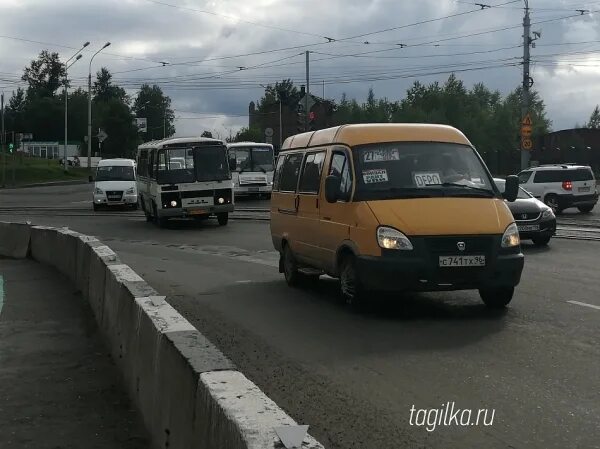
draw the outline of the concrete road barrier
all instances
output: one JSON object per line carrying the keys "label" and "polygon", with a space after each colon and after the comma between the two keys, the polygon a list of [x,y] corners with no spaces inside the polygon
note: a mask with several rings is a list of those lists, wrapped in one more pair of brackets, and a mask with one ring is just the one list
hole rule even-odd
{"label": "concrete road barrier", "polygon": [[0,255],[13,258],[24,258],[28,257],[30,249],[31,229],[28,224],[0,222]]}
{"label": "concrete road barrier", "polygon": [[[114,252],[97,239],[70,230],[10,223],[0,223],[0,255],[11,257],[31,257],[40,262],[52,266],[70,278],[88,300],[130,394],[139,409],[156,448],[183,449],[271,449],[283,447],[273,428],[297,424],[254,384],[235,368],[234,364],[182,316],[161,296],[128,266],[122,263]],[[322,445],[308,434],[301,448],[322,449]]]}

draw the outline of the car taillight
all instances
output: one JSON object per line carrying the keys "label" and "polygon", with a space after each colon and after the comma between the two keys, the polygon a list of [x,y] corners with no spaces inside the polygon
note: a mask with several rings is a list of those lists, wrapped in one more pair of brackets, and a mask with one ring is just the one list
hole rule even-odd
{"label": "car taillight", "polygon": [[562,187],[564,190],[568,190],[568,191],[572,190],[572,182],[570,181],[563,181],[562,183]]}

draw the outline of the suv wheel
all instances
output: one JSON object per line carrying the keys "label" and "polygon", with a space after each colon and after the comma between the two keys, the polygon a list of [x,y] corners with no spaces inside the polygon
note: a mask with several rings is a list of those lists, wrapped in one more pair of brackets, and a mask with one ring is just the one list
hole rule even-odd
{"label": "suv wheel", "polygon": [[503,308],[511,302],[514,292],[514,287],[498,287],[500,288],[484,289],[479,290],[480,297],[487,307],[494,309],[499,309]]}
{"label": "suv wheel", "polygon": [[559,203],[558,196],[554,194],[548,194],[544,199],[544,203],[553,210],[554,213],[559,213],[563,210],[560,207]]}
{"label": "suv wheel", "polygon": [[593,210],[594,206],[595,205],[587,205],[583,206],[578,206],[578,210],[582,213],[589,213]]}

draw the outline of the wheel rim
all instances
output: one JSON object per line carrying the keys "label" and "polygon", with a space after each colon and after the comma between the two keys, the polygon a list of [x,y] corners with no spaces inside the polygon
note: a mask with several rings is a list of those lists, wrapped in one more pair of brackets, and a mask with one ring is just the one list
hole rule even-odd
{"label": "wheel rim", "polygon": [[347,299],[351,300],[355,298],[356,292],[356,279],[354,271],[352,267],[351,263],[346,263],[340,277],[341,289],[342,293]]}
{"label": "wheel rim", "polygon": [[545,202],[548,207],[549,207],[554,211],[556,211],[558,208],[558,204],[557,200],[553,197],[548,197]]}

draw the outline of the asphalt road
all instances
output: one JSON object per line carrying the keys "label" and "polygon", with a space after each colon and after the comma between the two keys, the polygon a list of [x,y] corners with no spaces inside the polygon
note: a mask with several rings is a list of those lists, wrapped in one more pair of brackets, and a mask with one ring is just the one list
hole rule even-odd
{"label": "asphalt road", "polygon": [[[289,289],[276,269],[277,259],[270,242],[268,223],[233,219],[225,228],[209,221],[201,224],[180,222],[163,231],[131,214],[88,216],[33,215],[23,211],[19,215],[1,214],[0,219],[30,220],[34,223],[64,226],[102,238],[191,321],[233,359],[240,369],[300,423],[310,424],[310,432],[329,448],[399,448],[403,447],[462,448],[600,448],[600,407],[598,330],[600,326],[600,282],[598,275],[600,242],[554,239],[546,250],[525,246],[526,264],[523,279],[507,312],[490,312],[481,305],[476,292],[419,294],[377,299],[365,313],[357,314],[337,302],[337,282],[325,278],[312,288]],[[410,424],[411,409],[441,408],[450,401],[459,409],[484,409],[494,410],[493,425],[440,425],[433,431]],[[71,188],[55,188],[58,192],[19,191],[17,202],[25,204],[59,204],[80,200]],[[4,206],[7,192],[0,193],[0,206]]]}

